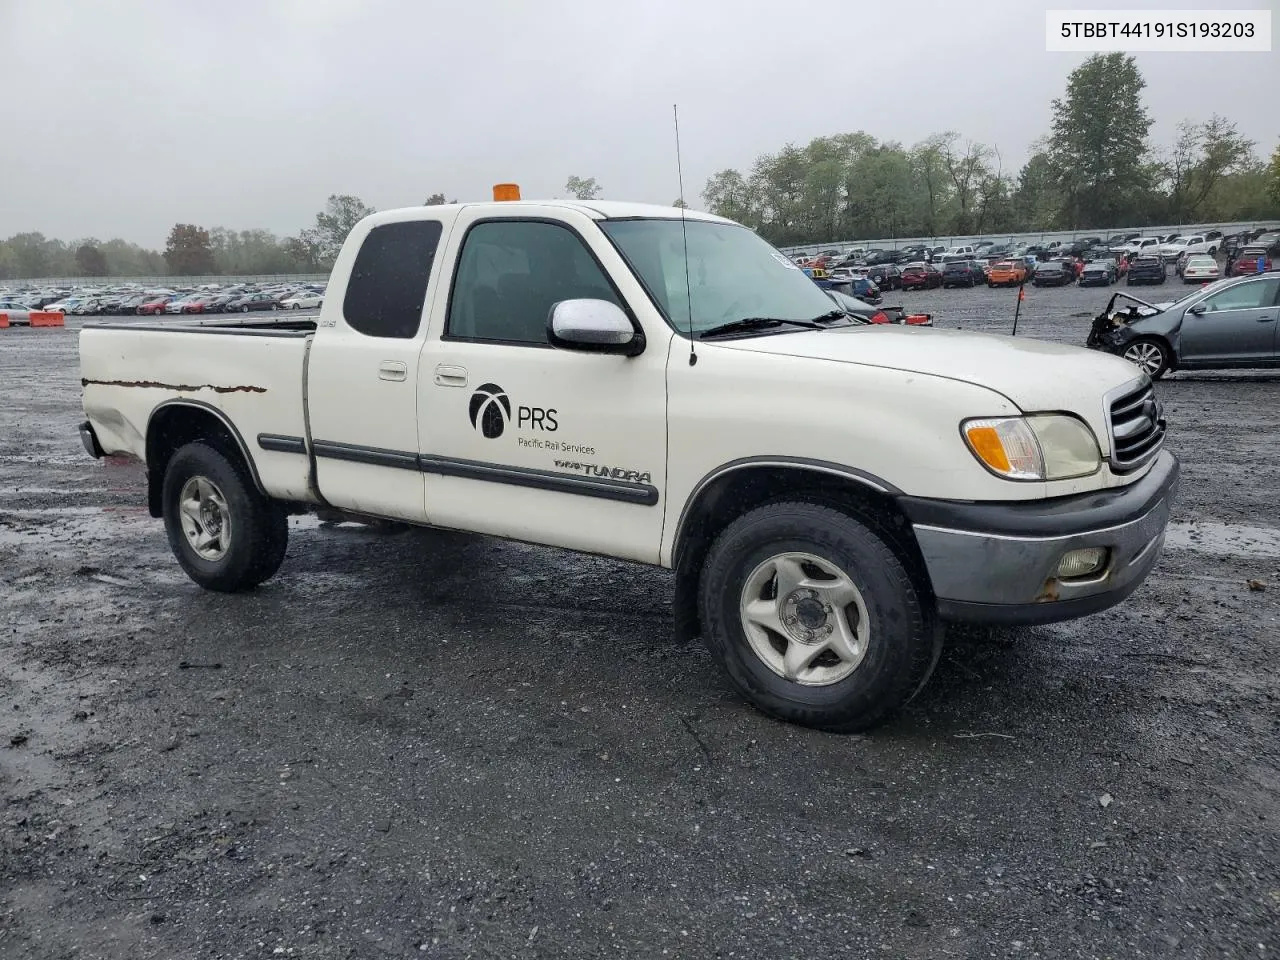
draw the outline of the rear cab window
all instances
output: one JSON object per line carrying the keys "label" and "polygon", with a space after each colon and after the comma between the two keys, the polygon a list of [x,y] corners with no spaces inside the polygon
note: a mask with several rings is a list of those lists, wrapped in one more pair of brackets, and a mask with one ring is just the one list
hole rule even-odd
{"label": "rear cab window", "polygon": [[358,252],[352,267],[343,303],[343,317],[352,329],[367,336],[396,339],[412,339],[417,335],[422,317],[426,293],[442,231],[442,223],[434,220],[415,220],[379,225],[370,230]]}

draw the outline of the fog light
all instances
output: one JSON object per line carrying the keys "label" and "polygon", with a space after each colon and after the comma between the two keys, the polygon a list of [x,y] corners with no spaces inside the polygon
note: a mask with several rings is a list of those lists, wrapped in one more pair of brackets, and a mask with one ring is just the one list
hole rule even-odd
{"label": "fog light", "polygon": [[1098,547],[1091,547],[1072,550],[1063,555],[1058,565],[1055,576],[1061,579],[1069,579],[1082,577],[1097,573],[1104,568],[1107,560],[1108,552],[1106,548]]}

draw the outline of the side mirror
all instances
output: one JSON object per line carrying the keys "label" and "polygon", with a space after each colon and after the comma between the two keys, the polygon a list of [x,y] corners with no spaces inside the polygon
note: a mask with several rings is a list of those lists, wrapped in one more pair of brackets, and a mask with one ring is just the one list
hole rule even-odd
{"label": "side mirror", "polygon": [[554,346],[561,349],[635,356],[645,349],[645,340],[624,311],[612,302],[596,299],[576,299],[557,302],[553,307],[548,324],[548,340]]}
{"label": "side mirror", "polygon": [[1195,315],[1202,315],[1207,312],[1207,308],[1204,303],[1198,303],[1189,308],[1188,312]]}

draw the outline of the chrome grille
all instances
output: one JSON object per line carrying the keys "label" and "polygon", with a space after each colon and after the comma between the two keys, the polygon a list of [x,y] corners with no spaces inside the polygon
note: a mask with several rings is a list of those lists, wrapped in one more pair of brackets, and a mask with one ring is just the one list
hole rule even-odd
{"label": "chrome grille", "polygon": [[1130,471],[1144,464],[1158,453],[1162,445],[1167,430],[1162,406],[1155,396],[1154,388],[1149,380],[1136,389],[1130,390],[1110,400],[1108,408],[1108,421],[1111,438],[1112,455],[1111,460],[1113,468],[1119,472]]}

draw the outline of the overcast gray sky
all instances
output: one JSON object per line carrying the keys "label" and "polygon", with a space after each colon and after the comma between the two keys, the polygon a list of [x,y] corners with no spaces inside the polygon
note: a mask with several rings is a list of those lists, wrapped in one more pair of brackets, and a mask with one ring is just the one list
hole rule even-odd
{"label": "overcast gray sky", "polygon": [[[493,182],[518,181],[526,198],[562,195],[567,175],[595,176],[609,198],[670,203],[677,195],[670,105],[680,103],[686,198],[696,207],[707,176],[724,167],[747,168],[763,152],[820,135],[857,130],[909,144],[944,129],[999,147],[1006,167],[1016,169],[1049,124],[1049,105],[1085,54],[1044,52],[1044,10],[1109,6],[1102,1],[985,0],[785,4],[772,0],[139,0],[0,0],[0,118],[0,237],[32,229],[65,239],[116,236],[158,248],[175,221],[292,233],[310,223],[330,193],[353,193],[379,209],[416,204],[437,190],[461,199],[487,199]],[[1139,54],[1156,144],[1171,141],[1178,120],[1224,113],[1268,155],[1280,135],[1280,54]],[[1125,8],[1197,8],[1210,2],[1126,0]],[[1232,0],[1231,8],[1275,8],[1275,0]]]}

